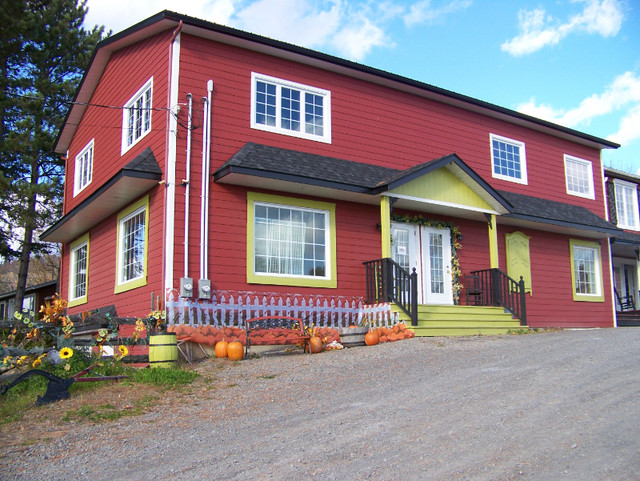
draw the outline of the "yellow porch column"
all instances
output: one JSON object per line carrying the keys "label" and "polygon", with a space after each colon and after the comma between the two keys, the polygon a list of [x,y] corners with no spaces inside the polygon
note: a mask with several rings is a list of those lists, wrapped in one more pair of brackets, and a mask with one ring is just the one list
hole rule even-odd
{"label": "yellow porch column", "polygon": [[387,196],[381,196],[380,209],[381,231],[381,245],[382,247],[381,258],[391,258],[391,232],[390,227],[391,221],[390,217],[391,213],[390,206],[390,198]]}
{"label": "yellow porch column", "polygon": [[498,236],[497,231],[496,216],[492,213],[488,224],[489,243],[490,255],[490,268],[499,268],[498,247]]}

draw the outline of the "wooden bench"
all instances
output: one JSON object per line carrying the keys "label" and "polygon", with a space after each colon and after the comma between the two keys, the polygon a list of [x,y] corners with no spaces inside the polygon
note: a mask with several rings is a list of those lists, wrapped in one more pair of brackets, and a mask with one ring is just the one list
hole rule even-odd
{"label": "wooden bench", "polygon": [[265,316],[255,317],[247,320],[245,324],[246,328],[246,335],[245,356],[249,355],[251,346],[290,345],[302,345],[303,349],[308,352],[310,336],[305,332],[303,320],[295,317],[271,315],[273,316]]}

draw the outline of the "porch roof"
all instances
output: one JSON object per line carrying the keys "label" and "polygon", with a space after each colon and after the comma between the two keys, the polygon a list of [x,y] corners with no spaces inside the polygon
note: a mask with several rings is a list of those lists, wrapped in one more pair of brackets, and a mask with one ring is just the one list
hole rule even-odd
{"label": "porch roof", "polygon": [[[214,173],[214,180],[218,182],[370,204],[378,204],[379,195],[393,195],[393,189],[443,167],[447,168],[468,185],[479,195],[488,200],[500,211],[499,223],[503,224],[595,238],[624,236],[624,231],[583,207],[511,192],[495,190],[455,154],[419,164],[405,170],[401,170],[248,142]],[[428,208],[447,215],[460,216],[462,210],[428,204]],[[396,207],[413,209],[417,206],[402,199]],[[485,219],[480,212],[465,213],[461,216],[469,218]]]}
{"label": "porch roof", "polygon": [[506,191],[499,191],[511,204],[510,213],[500,217],[500,223],[510,225],[528,227],[532,223],[541,223],[547,225],[546,230],[596,238],[614,236],[625,233],[616,226],[583,207]]}
{"label": "porch roof", "polygon": [[[219,182],[307,195],[311,195],[368,204],[378,204],[380,195],[394,196],[393,190],[441,168],[447,169],[491,207],[487,212],[504,214],[509,211],[509,203],[455,154],[422,163],[405,170],[396,169],[248,142],[214,173],[214,181]],[[427,199],[417,199],[399,195],[400,200],[396,207],[415,210],[424,210],[425,206],[442,214],[472,218],[483,218],[482,210],[448,203],[429,203]]]}
{"label": "porch roof", "polygon": [[93,226],[124,207],[147,191],[162,179],[162,172],[150,147],[146,149],[121,169],[88,197],[40,235],[40,240],[48,242],[69,242],[86,232]]}

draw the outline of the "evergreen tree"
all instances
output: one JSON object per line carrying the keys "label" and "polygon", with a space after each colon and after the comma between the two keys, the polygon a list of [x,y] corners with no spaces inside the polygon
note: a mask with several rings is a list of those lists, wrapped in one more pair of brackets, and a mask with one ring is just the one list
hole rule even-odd
{"label": "evergreen tree", "polygon": [[54,144],[84,70],[87,66],[97,42],[102,38],[103,26],[87,32],[82,25],[87,11],[86,0],[4,0],[0,6],[0,20],[4,26],[0,38],[2,63],[0,105],[3,111],[0,135],[0,153],[1,157],[0,186],[4,193],[0,206],[0,221],[3,233],[0,237],[0,254],[6,259],[18,257],[20,261],[15,302],[17,310],[22,304],[31,254],[46,252],[46,246],[34,240],[39,230],[60,216],[64,174],[64,161],[54,153]]}

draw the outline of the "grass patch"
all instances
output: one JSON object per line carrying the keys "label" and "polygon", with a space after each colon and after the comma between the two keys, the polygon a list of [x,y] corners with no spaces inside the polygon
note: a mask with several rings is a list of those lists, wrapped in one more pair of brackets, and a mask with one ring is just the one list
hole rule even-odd
{"label": "grass patch", "polygon": [[139,400],[132,406],[127,406],[119,410],[113,405],[109,403],[98,406],[82,406],[76,409],[68,411],[61,419],[66,422],[79,421],[90,421],[96,423],[111,422],[129,416],[135,416],[143,414],[151,410],[157,398],[156,396],[145,396]]}
{"label": "grass patch", "polygon": [[[138,369],[117,364],[109,364],[97,367],[89,376],[100,374],[108,376],[119,375],[126,375],[130,378],[120,380],[118,384],[129,385],[149,385],[170,390],[179,390],[190,384],[201,375],[195,371],[183,369],[178,367],[148,369]],[[4,395],[0,395],[0,426],[21,421],[28,412],[41,407],[36,405],[38,396],[45,396],[48,380],[41,376],[33,376],[22,381],[11,388]],[[64,416],[63,420],[76,420],[85,419],[95,422],[103,422],[115,420],[125,416],[139,415],[152,409],[154,403],[144,398],[131,407],[124,409],[118,409],[110,403],[102,404],[98,406],[86,406],[70,411]],[[113,384],[113,380],[103,382],[75,382],[68,388],[72,399],[80,392],[89,392],[101,389],[109,389]],[[65,378],[82,369],[78,369],[68,372],[53,372],[60,377]]]}

